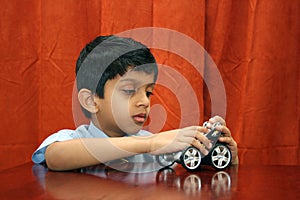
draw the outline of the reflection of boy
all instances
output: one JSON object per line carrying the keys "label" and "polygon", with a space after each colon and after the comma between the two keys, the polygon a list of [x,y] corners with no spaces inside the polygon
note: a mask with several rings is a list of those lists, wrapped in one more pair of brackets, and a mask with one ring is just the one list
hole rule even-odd
{"label": "reflection of boy", "polygon": [[[89,166],[131,156],[137,155],[136,158],[142,162],[146,158],[136,154],[149,153],[153,155],[175,152],[182,150],[188,146],[193,145],[200,149],[204,154],[208,153],[204,146],[211,149],[211,142],[202,134],[208,131],[205,127],[195,126],[163,132],[155,135],[141,129],[147,118],[150,110],[150,98],[154,88],[157,75],[157,67],[155,59],[147,47],[131,39],[112,36],[100,36],[86,46],[81,52],[76,65],[76,77],[78,92],[78,99],[84,113],[91,121],[89,125],[84,125],[80,126],[75,130],[62,130],[48,137],[34,153],[32,157],[33,162],[38,163],[46,163],[49,168],[55,170],[66,170]],[[224,126],[225,131],[229,130]]]}

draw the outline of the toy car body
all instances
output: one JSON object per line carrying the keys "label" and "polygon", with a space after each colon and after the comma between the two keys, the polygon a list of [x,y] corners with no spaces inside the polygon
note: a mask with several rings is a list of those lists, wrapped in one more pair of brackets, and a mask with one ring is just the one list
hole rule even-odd
{"label": "toy car body", "polygon": [[218,142],[218,138],[223,134],[215,128],[221,124],[217,122],[213,124],[210,131],[205,135],[211,142],[213,147],[211,149],[207,149],[209,152],[209,154],[205,156],[200,150],[193,146],[190,146],[183,151],[169,154],[165,154],[157,156],[157,160],[162,167],[168,167],[172,165],[176,162],[183,165],[184,168],[190,171],[194,171],[199,170],[201,165],[208,165],[218,170],[226,169],[230,164],[232,159],[232,155],[230,150],[225,143]]}

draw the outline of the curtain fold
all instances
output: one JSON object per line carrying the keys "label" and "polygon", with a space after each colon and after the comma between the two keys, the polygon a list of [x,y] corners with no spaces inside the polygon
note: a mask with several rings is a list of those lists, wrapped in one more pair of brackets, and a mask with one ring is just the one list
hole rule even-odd
{"label": "curtain fold", "polygon": [[228,98],[227,121],[234,137],[238,141],[241,163],[249,164],[253,163],[272,164],[299,164],[299,65],[299,38],[300,34],[299,23],[299,1],[285,1],[276,0],[271,3],[256,0],[246,1],[214,1],[208,1],[207,7],[206,48],[216,61],[223,78]]}

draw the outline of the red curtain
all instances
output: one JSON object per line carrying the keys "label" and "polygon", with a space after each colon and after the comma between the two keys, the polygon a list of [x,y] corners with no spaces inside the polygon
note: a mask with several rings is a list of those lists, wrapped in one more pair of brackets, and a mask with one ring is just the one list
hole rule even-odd
{"label": "red curtain", "polygon": [[[190,37],[206,49],[215,62],[222,77],[226,93],[226,120],[239,147],[240,164],[252,164],[256,163],[267,164],[300,165],[299,90],[299,43],[300,33],[299,24],[300,2],[296,0],[275,0],[270,2],[255,0],[232,1],[204,0],[173,1],[145,0],[141,1],[95,0],[90,1],[80,0],[34,0],[30,1],[0,0],[1,4],[0,33],[1,54],[0,92],[1,129],[0,136],[0,170],[19,165],[30,161],[31,154],[44,138],[60,129],[67,128],[75,128],[72,111],[72,94],[75,76],[74,71],[77,56],[84,45],[98,35],[116,34],[130,29],[146,27],[161,27],[177,31]],[[207,65],[207,56],[199,55],[206,63],[206,67],[202,69],[203,77],[194,75],[199,74],[191,64],[179,55],[154,48],[153,51],[159,63],[172,68],[186,79],[195,93],[199,109],[199,124],[211,116],[212,101],[211,94],[205,80],[215,80],[215,75]],[[166,87],[157,86],[152,103],[163,105],[167,116],[163,129],[177,128],[181,120],[181,105],[175,94]],[[176,91],[185,90],[184,85],[176,85]]]}
{"label": "red curtain", "polygon": [[211,0],[206,5],[206,48],[213,58],[222,74],[225,83],[228,105],[227,121],[239,145],[240,162],[247,164],[253,163],[272,164],[300,164],[300,151],[299,144],[300,140],[299,113],[299,96],[300,92],[299,65],[300,43],[300,26],[299,22],[300,10],[300,2],[296,0],[286,1],[279,0],[269,1],[250,0],[246,1],[221,1]]}

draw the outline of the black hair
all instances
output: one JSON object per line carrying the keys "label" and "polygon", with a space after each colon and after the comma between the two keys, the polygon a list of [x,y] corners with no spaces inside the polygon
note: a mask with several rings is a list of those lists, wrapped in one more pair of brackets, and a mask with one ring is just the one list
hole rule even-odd
{"label": "black hair", "polygon": [[[144,45],[130,38],[126,38],[111,35],[107,36],[99,36],[85,46],[80,53],[80,54],[76,63],[76,79],[78,91],[85,88],[90,90],[100,98],[104,98],[104,87],[107,80],[114,79],[118,75],[123,76],[129,68],[133,70],[146,72],[147,74],[154,73],[154,83],[156,80],[158,71],[156,61],[149,49]],[[83,108],[82,109],[86,117],[90,118],[91,114]]]}

